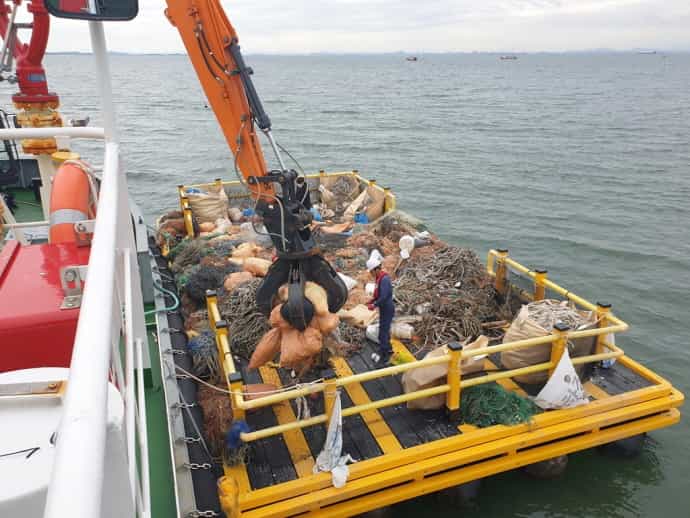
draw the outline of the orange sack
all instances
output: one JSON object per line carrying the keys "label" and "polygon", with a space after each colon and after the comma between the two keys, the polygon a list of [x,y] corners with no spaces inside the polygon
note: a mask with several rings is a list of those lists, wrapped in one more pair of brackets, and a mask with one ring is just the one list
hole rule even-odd
{"label": "orange sack", "polygon": [[272,263],[268,260],[254,257],[249,257],[244,259],[243,265],[243,269],[247,272],[259,277],[265,277]]}
{"label": "orange sack", "polygon": [[244,399],[248,401],[254,400],[269,395],[273,392],[277,392],[277,387],[272,384],[251,384],[243,386]]}
{"label": "orange sack", "polygon": [[272,310],[269,319],[270,324],[273,328],[286,329],[290,328],[289,324],[282,316],[280,311],[281,311],[283,305],[279,304]]}
{"label": "orange sack", "polygon": [[283,367],[296,369],[304,367],[310,360],[310,359],[321,351],[323,344],[323,336],[319,330],[312,328],[307,328],[303,333],[291,328],[282,332],[280,364]]}
{"label": "orange sack", "polygon": [[281,349],[281,330],[276,328],[270,330],[266,333],[264,335],[257,345],[251,357],[249,364],[249,368],[252,369],[260,367],[273,359]]}
{"label": "orange sack", "polygon": [[309,327],[302,333],[304,338],[304,353],[308,358],[320,353],[323,347],[323,336],[321,332],[317,329],[311,328]]}
{"label": "orange sack", "polygon": [[239,285],[249,281],[254,278],[252,274],[248,272],[242,271],[244,272],[238,272],[232,273],[227,276],[224,281],[224,286],[225,290],[229,293],[233,292]]}
{"label": "orange sack", "polygon": [[336,314],[328,313],[320,316],[313,317],[316,322],[315,326],[324,336],[328,335],[334,331],[338,327],[340,320]]}

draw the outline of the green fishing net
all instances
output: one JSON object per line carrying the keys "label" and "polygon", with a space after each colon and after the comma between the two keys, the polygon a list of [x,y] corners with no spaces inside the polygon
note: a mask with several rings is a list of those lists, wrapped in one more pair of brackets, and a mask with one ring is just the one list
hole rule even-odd
{"label": "green fishing net", "polygon": [[463,390],[461,394],[461,407],[462,419],[464,423],[483,428],[498,424],[513,425],[529,421],[531,417],[542,411],[532,401],[513,392],[507,390],[494,382],[470,387]]}

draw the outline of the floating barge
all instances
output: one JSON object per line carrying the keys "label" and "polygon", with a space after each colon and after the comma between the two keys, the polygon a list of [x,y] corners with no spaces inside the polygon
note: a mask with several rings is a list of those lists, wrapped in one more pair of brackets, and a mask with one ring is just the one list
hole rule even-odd
{"label": "floating barge", "polygon": [[[547,336],[500,344],[465,352],[456,344],[449,344],[447,355],[376,369],[371,359],[371,343],[347,357],[331,357],[330,367],[317,382],[295,386],[289,371],[268,365],[252,371],[231,349],[226,318],[220,313],[215,292],[207,293],[207,309],[235,418],[246,420],[252,430],[241,435],[249,450],[245,464],[225,465],[217,484],[220,506],[227,516],[259,517],[310,516],[351,516],[510,470],[639,435],[678,422],[683,396],[669,382],[627,356],[615,343],[614,335],[627,331],[629,325],[616,317],[607,303],[591,303],[549,279],[545,270],[532,270],[513,259],[506,250],[490,250],[486,266],[499,294],[512,290],[525,303],[547,297],[568,300],[578,308],[597,313],[598,327],[582,331],[558,330]],[[522,396],[535,395],[541,387],[514,382],[516,376],[546,371],[553,372],[569,339],[591,337],[595,344],[592,354],[572,359],[574,365],[585,365],[589,374],[584,385],[590,403],[573,408],[549,411],[533,416],[529,422],[480,428],[461,423],[458,418],[463,389],[493,382]],[[349,466],[349,479],[342,489],[331,486],[331,473],[313,473],[315,458],[323,447],[334,394],[341,389],[343,409],[343,451],[358,461]],[[164,330],[181,326],[181,315],[158,313],[161,372],[175,371],[170,361],[185,362],[186,347],[184,335],[166,335]],[[414,368],[448,363],[447,383],[409,393],[403,391],[399,375]],[[500,361],[500,352],[537,346],[551,343],[551,358],[548,362],[505,371]],[[319,179],[334,175],[353,175],[364,187],[373,185],[385,193],[385,213],[395,210],[395,195],[354,172],[307,175],[313,195],[318,196]],[[484,354],[486,375],[461,377],[458,360]],[[241,395],[244,384],[269,383],[286,390],[249,401]],[[444,410],[408,410],[406,402],[444,393]],[[154,281],[161,282],[166,289],[175,290],[165,258],[159,255],[154,266]],[[196,464],[194,446],[174,443],[175,465]],[[167,403],[179,402],[180,384],[194,384],[184,375],[165,381]],[[189,186],[179,186],[178,192],[189,235],[193,236],[193,212],[184,194]],[[191,427],[181,412],[168,413],[171,437],[180,437],[180,430]],[[238,204],[247,196],[238,182],[221,182],[232,204]],[[313,397],[317,411],[307,418],[298,419],[297,397]],[[394,340],[395,352],[412,355],[404,344]],[[611,368],[601,368],[602,360],[616,360]],[[180,502],[182,508],[197,508],[197,502]],[[158,299],[157,306],[161,310],[170,300]],[[206,189],[220,181],[190,187]],[[178,492],[183,495],[182,481],[178,476]],[[193,496],[204,498],[205,487]]]}

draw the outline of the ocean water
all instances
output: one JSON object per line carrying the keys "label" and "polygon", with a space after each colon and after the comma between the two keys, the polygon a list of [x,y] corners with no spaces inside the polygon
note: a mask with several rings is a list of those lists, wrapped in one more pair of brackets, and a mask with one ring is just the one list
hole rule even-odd
{"label": "ocean water", "polygon": [[[690,54],[651,55],[613,54],[521,55],[517,61],[500,61],[495,54],[423,55],[413,64],[400,55],[360,56],[249,56],[256,84],[272,120],[276,137],[308,171],[357,169],[397,192],[399,207],[426,220],[432,229],[452,244],[476,248],[483,256],[491,247],[505,247],[525,265],[548,267],[550,277],[590,300],[607,301],[632,329],[617,342],[631,355],[690,394],[690,93]],[[175,185],[234,176],[230,154],[186,56],[117,56],[112,59],[113,86],[130,191],[149,219],[176,205]],[[461,511],[476,517],[690,517],[690,425],[685,417],[678,426],[652,433],[641,457],[631,460],[608,459],[592,451],[571,455],[567,472],[557,480],[535,482],[517,471],[485,479],[479,501]],[[48,84],[61,96],[65,118],[89,114],[96,125],[100,117],[91,56],[52,55],[47,58]],[[443,518],[460,514],[449,502],[428,500],[399,506],[395,516],[417,516],[433,512]],[[75,146],[86,156],[100,160],[96,146],[81,142]],[[2,87],[3,99],[13,90],[5,83]]]}

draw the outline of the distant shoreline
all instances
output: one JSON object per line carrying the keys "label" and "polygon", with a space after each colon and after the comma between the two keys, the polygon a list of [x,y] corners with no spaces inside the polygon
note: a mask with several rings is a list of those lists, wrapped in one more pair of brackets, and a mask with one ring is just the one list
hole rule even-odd
{"label": "distant shoreline", "polygon": [[[485,51],[421,52],[411,51],[358,53],[350,52],[276,53],[254,53],[248,52],[246,56],[287,57],[340,56],[346,57],[355,56],[405,56],[409,55],[424,56],[480,55],[493,56],[508,55],[506,54],[523,56],[532,55],[603,55],[608,54],[643,55],[690,54],[690,50],[672,50],[656,49],[654,53],[647,51],[643,52],[639,49],[620,50],[600,49],[592,50],[558,51],[534,51],[530,52],[514,51]],[[168,53],[154,52],[134,52],[110,51],[109,55],[138,56],[186,56],[185,52],[172,52]],[[47,55],[91,55],[90,51],[65,51],[63,52],[46,52]]]}

